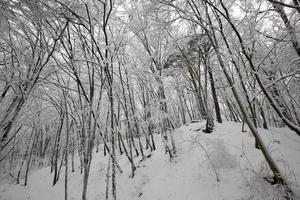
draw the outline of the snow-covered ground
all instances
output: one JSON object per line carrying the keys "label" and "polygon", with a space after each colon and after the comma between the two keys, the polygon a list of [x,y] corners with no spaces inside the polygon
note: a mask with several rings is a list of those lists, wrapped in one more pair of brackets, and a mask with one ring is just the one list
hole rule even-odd
{"label": "snow-covered ground", "polygon": [[[215,131],[211,134],[205,134],[199,129],[204,127],[205,121],[186,125],[176,130],[174,134],[177,148],[177,157],[170,161],[163,148],[160,136],[156,136],[157,151],[152,152],[152,156],[141,162],[137,161],[141,158],[136,158],[135,162],[139,165],[134,178],[130,178],[130,167],[125,156],[118,157],[118,161],[124,172],[117,175],[117,197],[121,200],[135,200],[139,199],[150,200],[224,200],[235,200],[258,199],[264,200],[273,199],[283,199],[276,188],[262,178],[270,173],[260,151],[254,148],[254,139],[249,132],[241,133],[241,124],[229,122],[221,124],[216,124]],[[270,132],[260,128],[260,133],[283,174],[287,178],[299,199],[300,193],[300,187],[298,183],[300,176],[300,137],[286,128],[282,129],[276,129],[272,128]],[[13,180],[5,176],[1,176],[0,187],[0,200],[55,200],[64,199],[64,178],[63,169],[58,185],[52,186],[52,177],[49,167],[32,171],[29,180],[28,186],[15,185]],[[107,157],[103,157],[102,153],[94,153],[88,187],[88,200],[104,199],[105,194]],[[69,180],[69,199],[81,199],[82,177],[78,167],[74,173],[70,173]]]}

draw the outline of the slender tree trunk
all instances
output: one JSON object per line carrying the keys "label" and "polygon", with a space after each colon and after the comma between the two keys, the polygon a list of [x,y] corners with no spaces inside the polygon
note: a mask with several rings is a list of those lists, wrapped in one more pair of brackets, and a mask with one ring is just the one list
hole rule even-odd
{"label": "slender tree trunk", "polygon": [[108,158],[107,170],[106,177],[106,182],[105,180],[106,184],[105,196],[105,200],[108,200],[109,196],[109,183],[110,173],[111,161],[111,157]]}
{"label": "slender tree trunk", "polygon": [[[67,113],[66,118],[66,125],[67,129],[66,134],[66,140],[65,153],[66,151],[65,156],[65,200],[69,199],[68,198],[68,163],[69,165],[68,161],[69,147],[69,133],[72,127],[71,127],[73,123],[73,122],[72,120],[69,128],[68,115]],[[65,104],[66,110],[67,112],[67,104],[66,106]],[[66,104],[66,102],[64,103]]]}
{"label": "slender tree trunk", "polygon": [[27,157],[30,146],[31,139],[33,135],[34,131],[32,128],[32,131],[31,131],[27,146],[26,150],[23,157],[19,170],[17,174],[17,184],[19,184],[20,180],[20,176],[21,170],[25,161],[26,157]]}
{"label": "slender tree trunk", "polygon": [[220,108],[217,95],[216,92],[214,80],[213,75],[212,69],[210,65],[208,63],[208,72],[211,86],[212,94],[215,106],[215,109],[217,122],[222,123],[221,112],[220,113]]}
{"label": "slender tree trunk", "polygon": [[263,120],[263,127],[264,129],[268,129],[268,125],[265,113],[263,109],[263,106],[262,105],[256,97],[257,105],[258,103],[260,113]]}
{"label": "slender tree trunk", "polygon": [[114,123],[114,110],[113,105],[114,107],[113,93],[112,78],[111,81],[109,91],[110,106],[111,122],[111,127],[110,125],[111,130],[111,134],[112,158],[112,195],[114,200],[116,200],[116,180],[115,175],[116,177],[115,164],[116,160],[115,155],[116,155],[115,150],[115,140]]}
{"label": "slender tree trunk", "polygon": [[82,200],[87,200],[86,194],[87,190],[88,181],[90,169],[89,166],[90,161],[89,161],[86,159],[85,159],[83,167],[84,167],[83,180],[83,189],[82,196]]}
{"label": "slender tree trunk", "polygon": [[65,146],[60,147],[63,149],[63,152],[60,158],[60,163],[58,169],[56,182],[58,182],[60,175],[62,166],[63,166],[65,160],[65,156],[66,152]]}
{"label": "slender tree trunk", "polygon": [[37,129],[35,126],[34,130],[33,139],[30,152],[29,151],[29,155],[28,157],[26,169],[25,176],[24,186],[26,186],[27,185],[28,175],[29,170],[31,162],[32,155],[35,144],[35,142],[37,135],[38,130],[35,130]]}
{"label": "slender tree trunk", "polygon": [[136,169],[134,162],[131,156],[128,152],[126,148],[125,144],[122,137],[120,137],[121,143],[123,147],[125,154],[129,161],[131,165],[131,175],[132,179],[134,177],[134,173]]}
{"label": "slender tree trunk", "polygon": [[58,162],[60,151],[59,152],[60,148],[59,149],[60,142],[60,138],[61,134],[64,121],[64,117],[62,116],[61,116],[58,129],[57,128],[57,132],[54,146],[53,155],[54,153],[54,158],[52,166],[54,166],[54,170],[53,185],[55,185],[58,179],[57,177],[58,175]]}
{"label": "slender tree trunk", "polygon": [[13,147],[11,155],[10,164],[10,171],[9,172],[11,177],[13,177],[13,175],[12,171],[14,158],[15,150],[16,140],[16,136],[15,134],[13,141]]}
{"label": "slender tree trunk", "polygon": [[74,159],[75,149],[75,145],[74,138],[72,138],[72,158],[71,162],[72,172],[74,172],[75,171],[74,166]]}

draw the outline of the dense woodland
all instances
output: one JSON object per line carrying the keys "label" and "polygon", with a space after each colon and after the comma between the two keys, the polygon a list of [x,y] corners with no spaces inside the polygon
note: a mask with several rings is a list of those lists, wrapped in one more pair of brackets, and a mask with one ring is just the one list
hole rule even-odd
{"label": "dense woodland", "polygon": [[78,158],[83,179],[82,199],[86,200],[90,168],[94,152],[100,153],[107,157],[108,163],[107,176],[107,191],[111,191],[107,198],[120,199],[115,181],[123,170],[116,157],[125,156],[131,165],[131,178],[134,178],[138,163],[148,159],[149,152],[156,151],[156,139],[162,140],[166,156],[171,162],[176,156],[177,150],[173,135],[174,129],[194,120],[206,120],[206,127],[203,132],[213,134],[214,124],[226,121],[232,121],[241,123],[243,131],[247,126],[255,138],[254,148],[261,152],[274,176],[274,181],[284,187],[283,191],[289,199],[293,199],[293,193],[263,141],[256,128],[287,127],[300,137],[300,39],[299,34],[300,0],[258,0],[80,0],[0,0],[0,161],[1,173],[9,173],[17,184],[27,185],[30,171],[47,166],[52,166],[48,176],[53,176],[53,185],[62,180],[65,182],[65,199],[68,199],[68,176],[75,171],[74,163]]}

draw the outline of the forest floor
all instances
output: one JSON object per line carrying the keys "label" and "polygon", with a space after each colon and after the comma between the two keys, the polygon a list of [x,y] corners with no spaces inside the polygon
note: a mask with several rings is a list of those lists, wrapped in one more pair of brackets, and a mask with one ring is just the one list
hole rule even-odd
{"label": "forest floor", "polygon": [[[118,162],[124,173],[117,173],[117,199],[122,200],[200,200],[244,200],[248,199],[259,200],[284,199],[278,187],[267,182],[264,178],[271,175],[260,151],[254,148],[254,139],[248,130],[245,134],[241,132],[241,124],[232,122],[216,123],[215,131],[210,134],[204,134],[201,130],[205,125],[205,121],[197,123],[192,123],[175,130],[174,134],[177,150],[177,155],[171,162],[165,153],[160,136],[156,136],[156,142],[157,148],[150,157],[139,163],[140,158],[134,158],[138,166],[134,178],[130,178],[130,166],[125,156],[118,156]],[[300,137],[286,128],[272,128],[270,131],[259,129],[260,134],[265,142],[272,156],[291,185],[294,192],[299,199],[300,195],[300,187],[298,182],[300,178]],[[52,186],[52,175],[50,175],[50,167],[32,170],[27,186],[16,185],[12,179],[2,175],[0,182],[0,200],[55,200],[64,199],[64,169],[62,169],[60,180],[56,185]],[[88,200],[105,199],[106,175],[106,169],[108,157],[103,157],[103,153],[94,153],[88,187]],[[70,173],[68,191],[69,199],[81,199],[82,185],[82,178],[78,163],[74,173]]]}

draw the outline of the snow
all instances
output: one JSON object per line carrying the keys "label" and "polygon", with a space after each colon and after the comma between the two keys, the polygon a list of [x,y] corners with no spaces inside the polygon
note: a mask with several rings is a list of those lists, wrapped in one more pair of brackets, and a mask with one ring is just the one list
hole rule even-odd
{"label": "snow", "polygon": [[[175,130],[174,134],[177,150],[177,156],[171,161],[164,151],[160,136],[155,136],[157,148],[145,161],[139,162],[140,158],[134,158],[138,166],[134,178],[130,178],[130,166],[125,156],[118,156],[118,162],[124,172],[117,174],[117,198],[121,200],[194,200],[198,199],[215,200],[238,200],[255,199],[259,200],[284,199],[277,187],[270,184],[262,178],[271,174],[260,151],[254,148],[254,140],[249,131],[241,133],[241,124],[232,122],[216,123],[215,131],[210,134],[205,134],[198,128],[204,128],[205,121],[197,123],[192,123]],[[300,137],[286,128],[268,130],[258,129],[261,135],[276,162],[291,185],[293,190],[298,197],[300,196],[300,187],[297,181],[300,175]],[[22,200],[26,199],[35,200],[45,200],[64,199],[64,179],[63,168],[58,185],[52,186],[52,175],[50,175],[50,167],[34,170],[29,177],[28,186],[16,185],[12,179],[5,175],[1,175],[0,188],[0,200]],[[105,199],[106,176],[108,157],[103,157],[103,153],[94,153],[92,162],[87,194],[88,200]],[[77,167],[74,173],[70,173],[68,191],[69,199],[81,199],[82,185],[83,176],[79,175],[81,170]],[[216,181],[219,176],[220,182]]]}

